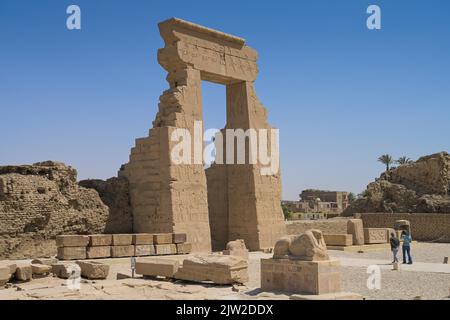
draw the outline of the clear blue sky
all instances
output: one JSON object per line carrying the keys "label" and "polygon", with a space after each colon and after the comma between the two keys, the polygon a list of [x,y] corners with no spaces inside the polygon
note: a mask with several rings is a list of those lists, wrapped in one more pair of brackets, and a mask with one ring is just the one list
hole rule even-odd
{"label": "clear blue sky", "polygon": [[[62,161],[78,169],[79,178],[107,178],[115,175],[121,164],[126,162],[135,138],[146,136],[156,113],[159,95],[166,89],[165,72],[157,63],[156,52],[163,45],[156,23],[174,16],[243,37],[258,51],[260,74],[255,86],[260,99],[268,109],[270,123],[280,129],[283,193],[284,199],[295,199],[303,188],[337,189],[359,192],[383,170],[383,166],[375,161],[380,154],[389,153],[396,157],[406,155],[414,159],[423,155],[450,149],[450,1],[443,0],[375,1],[354,0],[328,1],[211,1],[164,1],[46,0],[40,1],[0,0],[0,164],[25,164],[49,159]],[[204,115],[207,128],[222,128],[225,122],[225,90],[222,86],[204,84]],[[82,31],[66,30],[66,7],[71,4],[80,5],[82,12]],[[372,32],[366,28],[366,8],[371,4],[380,5],[382,12],[382,30]]]}

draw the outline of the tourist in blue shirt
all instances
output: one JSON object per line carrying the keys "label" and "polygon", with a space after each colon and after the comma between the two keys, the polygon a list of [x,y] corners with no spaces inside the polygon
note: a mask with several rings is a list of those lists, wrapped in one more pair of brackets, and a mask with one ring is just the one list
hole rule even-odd
{"label": "tourist in blue shirt", "polygon": [[410,252],[410,245],[412,241],[412,238],[410,234],[406,231],[402,231],[401,239],[403,240],[402,252],[403,254],[403,264],[406,264],[406,254],[408,257],[408,264],[412,264],[412,260]]}

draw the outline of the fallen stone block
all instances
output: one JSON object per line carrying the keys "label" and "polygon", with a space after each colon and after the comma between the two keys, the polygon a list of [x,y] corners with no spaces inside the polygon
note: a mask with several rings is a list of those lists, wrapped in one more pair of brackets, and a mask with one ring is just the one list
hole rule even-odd
{"label": "fallen stone block", "polygon": [[107,258],[111,257],[111,246],[98,246],[94,247],[87,247],[86,254],[86,255],[88,259]]}
{"label": "fallen stone block", "polygon": [[122,246],[131,245],[133,240],[133,236],[130,234],[115,234],[113,235],[112,236],[112,245],[115,246]]}
{"label": "fallen stone block", "polygon": [[56,263],[58,263],[58,259],[56,258],[39,258],[37,259],[33,259],[31,262],[31,264],[37,264],[46,265],[50,266]]}
{"label": "fallen stone block", "polygon": [[243,283],[248,282],[248,266],[247,261],[239,257],[218,255],[211,254],[209,255],[200,255],[186,258],[183,262],[183,264],[173,276],[177,279],[198,282],[211,281],[217,284],[224,284]]}
{"label": "fallen stone block", "polygon": [[176,253],[179,254],[187,254],[191,253],[192,249],[192,244],[190,243],[177,243],[176,246]]}
{"label": "fallen stone block", "polygon": [[11,276],[15,274],[17,268],[17,264],[9,261],[0,261],[0,268],[8,268]]}
{"label": "fallen stone block", "polygon": [[11,275],[10,268],[6,266],[0,266],[0,286],[3,286],[10,281],[11,277]]}
{"label": "fallen stone block", "polygon": [[146,233],[142,233],[140,234],[133,234],[132,239],[132,244],[137,245],[152,245],[153,243],[153,234]]}
{"label": "fallen stone block", "polygon": [[160,244],[154,246],[156,255],[172,255],[177,254],[177,246],[174,244]]}
{"label": "fallen stone block", "polygon": [[57,258],[60,260],[77,260],[86,259],[86,247],[59,247],[57,251]]}
{"label": "fallen stone block", "polygon": [[124,257],[130,257],[134,255],[134,246],[132,245],[122,245],[118,246],[112,246],[111,249],[111,257],[115,258]]}
{"label": "fallen stone block", "polygon": [[40,264],[31,264],[31,267],[33,276],[42,276],[50,274],[52,270],[52,267],[48,265]]}
{"label": "fallen stone block", "polygon": [[172,278],[178,270],[179,266],[179,261],[175,259],[148,258],[138,259],[136,262],[136,274],[147,276],[162,276]]}
{"label": "fallen stone block", "polygon": [[353,245],[364,245],[364,238],[363,223],[362,219],[349,219],[347,223],[347,234],[351,234],[352,236]]}
{"label": "fallen stone block", "polygon": [[329,246],[349,246],[353,245],[353,236],[350,234],[325,234],[323,235],[326,245]]}
{"label": "fallen stone block", "polygon": [[32,269],[31,265],[24,265],[20,266],[17,266],[17,268],[15,274],[15,279],[19,281],[28,281],[32,279]]}
{"label": "fallen stone block", "polygon": [[77,263],[81,270],[81,276],[90,279],[106,279],[109,273],[110,266],[106,264],[100,262],[94,261],[78,261],[75,263]]}
{"label": "fallen stone block", "polygon": [[174,233],[172,237],[172,242],[176,244],[183,243],[185,243],[187,240],[187,235],[184,233]]}
{"label": "fallen stone block", "polygon": [[318,295],[332,293],[336,293],[341,291],[341,277],[340,262],[336,260],[312,261],[306,261],[286,259],[275,259],[261,259],[261,289],[264,291],[278,291],[302,294]]}
{"label": "fallen stone block", "polygon": [[365,244],[387,243],[388,241],[387,235],[386,228],[364,228],[364,240]]}
{"label": "fallen stone block", "polygon": [[90,235],[89,238],[89,246],[93,247],[98,246],[111,246],[112,244],[112,235],[104,234],[98,234],[94,235]]}
{"label": "fallen stone block", "polygon": [[236,239],[238,240],[231,241],[227,243],[226,248],[223,252],[224,255],[231,255],[240,257],[244,259],[248,259],[249,252],[248,251],[245,245],[245,244],[244,240],[240,239]]}
{"label": "fallen stone block", "polygon": [[81,235],[58,235],[60,236],[56,236],[56,246],[59,247],[84,247],[88,246],[89,242],[89,236]]}
{"label": "fallen stone block", "polygon": [[53,265],[52,266],[52,273],[56,276],[63,279],[67,279],[72,275],[81,275],[81,269],[77,264],[73,263],[63,264],[65,263],[58,263]]}
{"label": "fallen stone block", "polygon": [[138,257],[141,256],[146,256],[155,255],[155,247],[152,245],[135,245],[134,256]]}
{"label": "fallen stone block", "polygon": [[171,233],[162,233],[158,234],[154,234],[153,236],[153,240],[154,244],[171,244],[172,242],[172,237],[173,237]]}

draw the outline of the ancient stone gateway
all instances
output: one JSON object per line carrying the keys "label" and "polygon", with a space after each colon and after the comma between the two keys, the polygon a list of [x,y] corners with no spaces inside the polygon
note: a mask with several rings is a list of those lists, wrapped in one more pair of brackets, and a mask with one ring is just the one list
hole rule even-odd
{"label": "ancient stone gateway", "polygon": [[246,45],[244,39],[174,18],[158,24],[166,46],[158,51],[158,61],[168,73],[167,80],[171,87],[160,96],[159,110],[148,137],[137,139],[135,147],[131,151],[129,163],[123,166],[118,175],[129,179],[134,232],[167,232],[186,233],[195,251],[223,250],[229,240],[244,239],[250,251],[273,247],[277,239],[285,234],[285,226],[280,205],[281,195],[280,172],[269,175],[261,175],[260,164],[251,164],[249,160],[242,164],[214,164],[205,171],[202,163],[191,154],[192,164],[174,164],[171,160],[171,150],[178,142],[171,139],[172,133],[178,128],[185,128],[194,135],[195,121],[202,121],[201,80],[226,85],[227,119],[225,129],[270,129],[265,109],[256,97],[253,84],[257,75],[257,52]]}

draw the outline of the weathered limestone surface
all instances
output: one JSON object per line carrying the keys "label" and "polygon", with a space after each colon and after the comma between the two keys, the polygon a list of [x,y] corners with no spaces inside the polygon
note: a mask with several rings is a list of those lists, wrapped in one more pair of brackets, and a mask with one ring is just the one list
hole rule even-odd
{"label": "weathered limestone surface", "polygon": [[140,234],[134,234],[133,237],[132,244],[137,245],[150,245],[154,243],[153,238],[154,240],[154,235],[152,234],[142,233]]}
{"label": "weathered limestone surface", "polygon": [[76,274],[80,272],[80,267],[75,263],[57,263],[52,265],[52,273],[58,277],[64,279],[68,279],[72,274]]}
{"label": "weathered limestone surface", "polygon": [[169,233],[163,233],[161,234],[154,234],[153,239],[154,244],[170,244],[172,243],[172,239],[173,235]]}
{"label": "weathered limestone surface", "polygon": [[112,245],[116,246],[120,246],[131,245],[132,243],[133,235],[129,234],[115,234],[113,235],[112,236]]}
{"label": "weathered limestone surface", "polygon": [[4,266],[0,266],[0,286],[2,286],[6,284],[10,280],[11,276],[10,270],[9,267]]}
{"label": "weathered limestone surface", "polygon": [[112,235],[104,234],[100,234],[98,235],[89,235],[89,246],[108,246],[112,245]]}
{"label": "weathered limestone surface", "polygon": [[325,242],[327,246],[349,246],[353,245],[353,236],[350,234],[324,234],[323,236]]}
{"label": "weathered limestone surface", "polygon": [[365,244],[369,244],[384,243],[388,242],[388,240],[386,228],[364,228],[364,240]]}
{"label": "weathered limestone surface", "polygon": [[135,245],[135,249],[134,256],[138,256],[136,257],[143,256],[147,256],[154,255],[156,254],[154,245]]}
{"label": "weathered limestone surface", "polygon": [[47,275],[52,271],[52,267],[48,265],[40,264],[31,264],[32,272],[33,275],[39,275],[37,276],[43,275]]}
{"label": "weathered limestone surface", "polygon": [[119,245],[117,246],[112,246],[111,249],[111,257],[117,258],[120,257],[130,257],[134,255],[134,251],[135,249],[133,245]]}
{"label": "weathered limestone surface", "polygon": [[56,246],[59,247],[86,247],[89,243],[89,236],[81,235],[60,235],[56,237]]}
{"label": "weathered limestone surface", "polygon": [[56,254],[56,249],[54,239],[57,234],[75,234],[104,233],[109,217],[108,207],[104,204],[95,190],[80,187],[76,181],[76,170],[59,162],[47,161],[31,165],[11,166],[0,166],[0,258],[17,259],[31,258],[39,256],[50,256]]}
{"label": "weathered limestone surface", "polygon": [[184,233],[174,233],[173,235],[172,242],[176,244],[181,243],[183,243],[187,241],[187,235]]}
{"label": "weathered limestone surface", "polygon": [[87,247],[86,252],[86,257],[89,259],[103,258],[107,258],[111,257],[111,246],[96,246],[94,247]]}
{"label": "weathered limestone surface", "polygon": [[363,221],[360,219],[349,219],[347,223],[347,233],[352,235],[353,245],[362,245],[364,244],[364,240]]}
{"label": "weathered limestone surface", "polygon": [[192,244],[190,243],[177,243],[176,246],[177,254],[187,254],[191,253],[192,249]]}
{"label": "weathered limestone surface", "polygon": [[61,260],[77,260],[86,259],[86,247],[59,247],[57,250],[57,258]]}
{"label": "weathered limestone surface", "polygon": [[56,258],[37,258],[39,259],[34,259],[30,262],[33,264],[39,264],[48,265],[50,266],[54,264],[58,263],[58,259]]}
{"label": "weathered limestone surface", "polygon": [[78,261],[75,263],[77,263],[81,270],[81,276],[82,276],[89,279],[106,279],[109,273],[109,270],[110,266],[106,264],[100,262],[94,261]]}
{"label": "weathered limestone surface", "polygon": [[237,240],[228,242],[226,248],[223,252],[224,255],[231,255],[240,257],[246,260],[248,259],[248,255],[249,253],[245,245],[245,244],[244,240],[240,239]]}
{"label": "weathered limestone surface", "polygon": [[239,257],[216,255],[211,254],[209,255],[199,255],[191,257],[185,259],[181,268],[175,273],[174,278],[184,280],[200,282],[207,281],[211,281],[217,284],[221,284],[244,283],[248,281],[248,266],[247,261]]}
{"label": "weathered limestone surface", "polygon": [[18,265],[15,274],[15,279],[21,281],[28,281],[32,279],[32,269],[31,265]]}
{"label": "weathered limestone surface", "polygon": [[[277,239],[286,233],[280,203],[281,199],[280,174],[262,176],[258,165],[214,165],[205,173],[201,159],[196,159],[195,154],[191,154],[190,164],[172,164],[169,154],[175,144],[170,138],[176,128],[187,128],[194,138],[194,122],[202,120],[201,80],[205,80],[227,85],[227,128],[256,129],[268,129],[266,110],[257,99],[253,85],[257,75],[257,53],[245,44],[243,39],[177,19],[170,19],[159,24],[160,32],[166,46],[158,51],[158,61],[168,72],[167,78],[170,88],[161,95],[158,112],[148,137],[137,139],[135,147],[131,150],[130,161],[119,171],[119,176],[128,178],[130,186],[130,196],[133,213],[133,228],[135,232],[168,233],[186,233],[194,251],[211,251],[211,229],[214,244],[222,249],[229,240],[244,239],[251,250],[272,247]],[[199,130],[200,142],[203,131]],[[206,182],[208,176],[208,191]]]}
{"label": "weathered limestone surface", "polygon": [[156,244],[155,246],[154,244],[156,254],[159,255],[170,255],[177,254],[177,245],[175,244]]}
{"label": "weathered limestone surface", "polygon": [[162,259],[145,258],[136,260],[136,274],[147,276],[162,276],[172,278],[178,270],[179,266],[179,261],[176,259]]}

